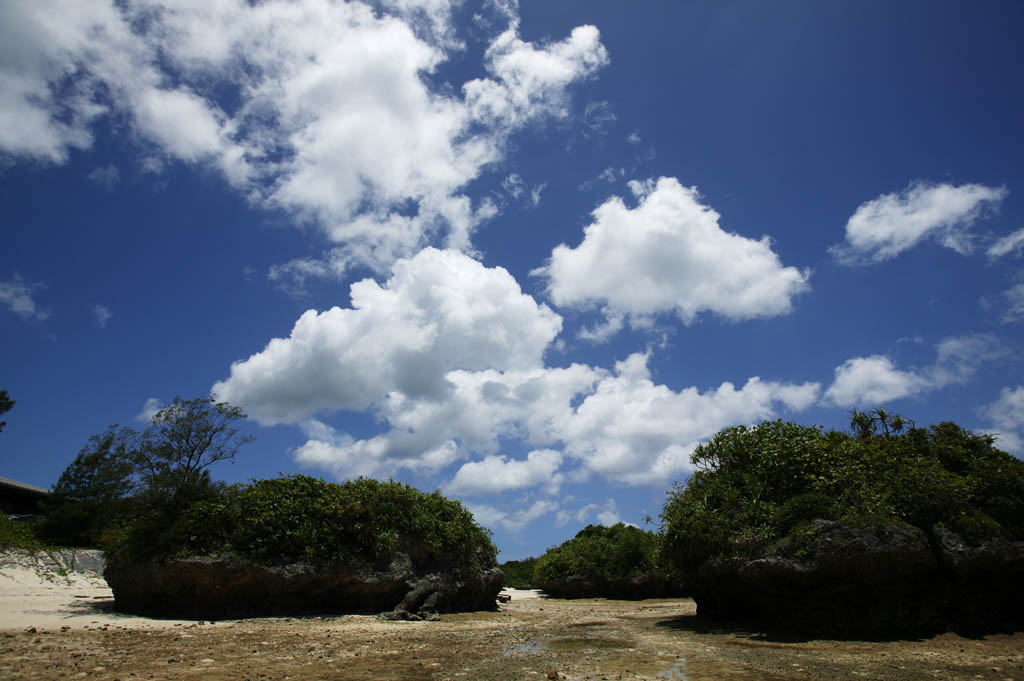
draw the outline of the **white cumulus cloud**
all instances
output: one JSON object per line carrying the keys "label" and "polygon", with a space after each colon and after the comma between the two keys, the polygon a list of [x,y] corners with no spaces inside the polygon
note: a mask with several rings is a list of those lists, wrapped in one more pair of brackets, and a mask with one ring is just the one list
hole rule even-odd
{"label": "white cumulus cloud", "polygon": [[1024,386],[1018,386],[1013,388],[1005,387],[1001,390],[1000,397],[995,401],[980,409],[979,413],[990,420],[996,428],[987,432],[997,436],[996,446],[1018,456],[1024,455],[1024,405]]}
{"label": "white cumulus cloud", "polygon": [[426,249],[411,259],[396,261],[389,279],[382,286],[370,278],[351,285],[351,307],[307,312],[299,318],[288,338],[273,339],[264,350],[232,365],[231,376],[212,387],[218,398],[241,406],[262,424],[296,422],[339,409],[364,410],[393,393],[409,398],[442,396],[455,389],[445,373],[457,369],[518,369],[541,366],[543,351],[561,329],[561,317],[522,292],[517,282],[503,268],[488,268],[458,252]]}
{"label": "white cumulus cloud", "polygon": [[609,497],[603,505],[595,503],[588,504],[575,510],[562,509],[556,513],[556,526],[561,527],[571,523],[582,526],[589,524],[589,519],[594,516],[600,525],[611,526],[623,521],[622,520],[614,500]]}
{"label": "white cumulus cloud", "polygon": [[985,209],[997,206],[1008,193],[1005,188],[968,184],[958,186],[920,182],[913,182],[902,192],[886,194],[861,204],[847,222],[845,241],[831,248],[830,252],[841,262],[848,264],[879,263],[897,256],[926,238],[934,238],[942,245],[964,254],[972,250],[972,234],[969,229]]}
{"label": "white cumulus cloud", "polygon": [[841,406],[851,406],[869,404],[878,404],[920,393],[930,387],[930,383],[926,378],[911,371],[902,371],[897,369],[891,359],[882,355],[874,355],[866,357],[857,357],[847,360],[835,370],[835,377],[831,386],[826,390],[825,395],[832,403]]}
{"label": "white cumulus cloud", "polygon": [[465,504],[474,516],[475,520],[486,527],[500,525],[507,530],[515,532],[521,531],[526,526],[544,516],[558,510],[559,506],[558,502],[551,500],[536,500],[529,506],[512,511],[508,511],[482,504]]}
{"label": "white cumulus cloud", "polygon": [[417,468],[419,454],[454,447],[462,458],[484,455],[484,460],[464,464],[465,472],[456,476],[462,492],[469,493],[488,470],[496,475],[493,485],[505,487],[516,473],[522,486],[543,486],[550,492],[565,479],[560,472],[554,475],[555,484],[535,473],[553,465],[554,454],[524,462],[504,460],[497,455],[501,438],[514,438],[542,448],[562,446],[562,456],[577,460],[585,471],[598,474],[619,485],[663,485],[691,471],[689,456],[695,446],[726,426],[774,417],[782,406],[797,412],[815,403],[821,390],[817,383],[787,384],[752,378],[740,389],[727,382],[705,393],[691,387],[678,392],[651,380],[644,355],[637,354],[616,365],[615,374],[582,365],[503,372],[455,370],[445,376],[454,389],[444,395],[412,397],[393,391],[376,411],[377,417],[391,426],[385,432],[364,440],[315,433],[295,454],[300,463],[322,467],[341,477],[391,470],[395,467]]}
{"label": "white cumulus cloud", "polygon": [[[536,44],[520,39],[514,7],[496,8],[502,24],[488,43],[483,64],[486,76],[463,83],[434,83],[438,67],[454,53],[466,53],[451,24],[451,0],[389,0],[382,2],[323,0],[175,0],[134,0],[12,0],[0,7],[0,155],[65,163],[71,150],[91,148],[96,120],[109,115],[128,122],[124,132],[142,145],[147,167],[160,168],[169,160],[212,167],[255,204],[282,209],[319,227],[332,243],[331,258],[344,266],[356,262],[383,272],[398,258],[411,256],[429,243],[470,251],[472,231],[496,209],[485,200],[474,203],[465,192],[465,186],[502,158],[511,133],[539,118],[568,116],[570,86],[598,71],[609,59],[593,26],[576,27],[565,40]],[[110,172],[95,179],[109,184]]]}
{"label": "white cumulus cloud", "polygon": [[314,467],[330,471],[339,479],[343,479],[360,476],[377,477],[394,474],[401,469],[437,473],[463,457],[456,442],[451,440],[445,441],[432,448],[423,450],[415,437],[395,438],[389,441],[379,438],[357,441],[347,434],[338,432],[328,425],[315,420],[308,420],[301,425],[309,439],[293,451],[294,458],[301,466]]}
{"label": "white cumulus cloud", "polygon": [[892,360],[883,354],[851,358],[835,369],[834,381],[824,394],[825,398],[836,406],[850,407],[876,405],[938,389],[948,385],[967,383],[981,364],[997,359],[1005,354],[1005,348],[997,339],[984,333],[943,339],[936,347],[937,357],[934,364],[918,369],[902,370],[897,368]]}
{"label": "white cumulus cloud", "polygon": [[723,428],[740,423],[751,423],[775,416],[780,405],[797,411],[811,406],[818,398],[820,387],[817,383],[784,384],[752,378],[739,390],[729,381],[703,393],[693,386],[677,392],[651,381],[645,354],[635,354],[616,364],[615,374],[604,377],[592,393],[586,396],[560,434],[566,444],[565,453],[581,460],[586,467],[612,481],[632,485],[661,485],[692,470],[689,458],[694,447]]}
{"label": "white cumulus cloud", "polygon": [[135,417],[136,421],[148,424],[154,415],[164,406],[159,398],[151,397],[146,399],[141,410]]}
{"label": "white cumulus cloud", "polygon": [[[567,368],[537,368],[501,372],[493,369],[480,371],[452,370],[444,376],[452,390],[440,396],[410,396],[396,390],[390,393],[376,409],[377,417],[391,428],[364,441],[330,434],[307,432],[311,439],[295,453],[300,463],[321,467],[343,477],[404,467],[414,470],[422,453],[454,448],[453,455],[464,458],[474,455],[497,455],[501,436],[515,438],[540,446],[555,444],[564,425],[573,417],[572,400],[577,395],[588,391],[603,372],[581,365],[573,365]],[[526,463],[527,470],[550,459]]]}
{"label": "white cumulus cloud", "polygon": [[[662,177],[656,181],[629,183],[640,203],[633,209],[615,196],[593,211],[594,222],[585,228],[583,240],[576,248],[562,244],[555,248],[548,263],[534,272],[548,277],[550,297],[557,306],[602,304],[614,324],[615,314],[646,315],[673,311],[687,324],[704,310],[732,320],[781,315],[791,312],[793,296],[808,289],[808,273],[782,265],[767,236],[758,241],[724,231],[719,225],[719,214],[701,202],[696,189],[683,187],[675,178]],[[597,334],[599,339],[610,327],[605,326]]]}
{"label": "white cumulus cloud", "polygon": [[454,477],[445,487],[445,492],[456,495],[476,495],[495,494],[511,489],[535,487],[551,480],[558,470],[562,462],[562,454],[556,450],[544,449],[529,452],[526,460],[512,460],[504,456],[488,456],[482,460],[463,464]]}

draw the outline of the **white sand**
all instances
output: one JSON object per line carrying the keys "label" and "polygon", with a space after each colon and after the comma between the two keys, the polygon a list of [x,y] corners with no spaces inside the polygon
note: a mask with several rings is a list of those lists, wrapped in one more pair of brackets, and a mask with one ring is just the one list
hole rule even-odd
{"label": "white sand", "polygon": [[[0,631],[23,630],[33,627],[40,631],[52,631],[67,627],[74,629],[95,628],[165,628],[195,625],[195,621],[155,619],[117,613],[112,610],[113,595],[104,578],[96,570],[84,569],[66,556],[28,553],[23,551],[8,551],[0,554]],[[540,590],[505,589],[502,593],[509,595],[512,601],[528,600],[543,597]],[[73,570],[67,570],[69,561]]]}
{"label": "white sand", "polygon": [[529,600],[543,597],[543,591],[536,589],[519,589],[509,588],[504,590],[500,593],[510,596],[512,601]]}
{"label": "white sand", "polygon": [[59,556],[53,557],[43,554],[32,554],[21,551],[9,551],[0,555],[0,630],[23,630],[33,627],[41,631],[51,631],[66,627],[77,629],[88,628],[164,628],[194,623],[181,620],[158,620],[116,613],[111,610],[113,599],[111,591],[100,574],[92,570],[68,571],[66,562]]}

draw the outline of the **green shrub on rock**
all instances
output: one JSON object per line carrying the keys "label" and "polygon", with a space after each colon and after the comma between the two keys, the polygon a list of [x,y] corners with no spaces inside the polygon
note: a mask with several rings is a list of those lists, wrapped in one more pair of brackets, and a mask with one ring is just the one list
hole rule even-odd
{"label": "green shrub on rock", "polygon": [[632,526],[619,523],[610,527],[591,525],[583,529],[573,538],[556,547],[550,549],[538,559],[533,575],[533,584],[553,596],[570,598],[589,597],[627,598],[646,598],[670,595],[679,592],[679,588],[659,565],[660,537],[654,533]]}
{"label": "green shrub on rock", "polygon": [[439,492],[424,493],[401,483],[361,479],[335,484],[301,474],[229,487],[192,504],[160,528],[145,519],[133,525],[112,548],[106,574],[120,609],[139,613],[206,618],[280,614],[370,612],[392,609],[403,618],[436,617],[440,611],[493,609],[502,574],[496,567],[496,552],[488,531],[475,523],[471,514],[458,502],[444,498]]}
{"label": "green shrub on rock", "polygon": [[686,575],[701,614],[815,628],[862,630],[941,628],[949,626],[984,626],[987,617],[994,621],[1020,620],[1021,600],[1018,580],[1024,577],[1024,463],[997,449],[991,436],[971,433],[950,422],[919,429],[900,417],[880,411],[853,414],[853,433],[839,433],[780,421],[728,428],[694,451],[692,460],[697,470],[685,487],[676,485],[663,510],[666,557]]}
{"label": "green shrub on rock", "polygon": [[533,557],[529,557],[522,560],[512,560],[504,562],[499,566],[504,575],[504,585],[506,588],[529,589],[533,588],[533,579],[534,569],[539,558]]}
{"label": "green shrub on rock", "polygon": [[339,484],[303,475],[292,475],[229,488],[220,499],[191,506],[173,527],[174,535],[180,537],[180,545],[166,548],[169,555],[203,555],[228,553],[264,565],[299,562],[323,563],[346,562],[376,562],[389,559],[397,548],[408,550],[413,541],[424,551],[477,557],[485,562],[494,563],[496,552],[488,531],[475,523],[471,513],[456,501],[445,498],[438,492],[424,493],[402,483],[360,478]]}

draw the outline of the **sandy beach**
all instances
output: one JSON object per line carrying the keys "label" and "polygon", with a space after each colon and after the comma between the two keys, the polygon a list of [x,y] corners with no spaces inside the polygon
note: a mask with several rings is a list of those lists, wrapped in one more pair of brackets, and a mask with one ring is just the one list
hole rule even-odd
{"label": "sandy beach", "polygon": [[70,552],[29,554],[21,551],[9,551],[0,555],[0,630],[13,631],[35,628],[39,631],[51,631],[66,628],[82,629],[107,627],[128,628],[165,628],[192,623],[179,620],[156,620],[120,614],[113,611],[113,595],[99,571],[90,565],[93,552],[79,552],[80,556]]}
{"label": "sandy beach", "polygon": [[506,590],[512,600],[493,611],[443,615],[440,622],[392,622],[372,615],[234,620],[205,622],[143,618],[113,612],[111,592],[97,573],[66,571],[61,562],[7,557],[0,569],[0,678],[21,681],[63,678],[240,681],[277,679],[378,681],[384,679],[448,681],[561,679],[584,681],[633,679],[690,681],[822,679],[947,680],[1024,680],[1024,635],[1016,632],[969,638],[950,632],[921,640],[859,641],[797,639],[740,629],[710,629],[695,618],[695,605],[691,599],[663,599],[631,602],[596,599],[562,600],[545,598],[537,591]]}
{"label": "sandy beach", "polygon": [[[57,554],[31,554],[20,551],[10,551],[0,554],[0,631],[23,631],[30,628],[41,632],[72,629],[163,629],[198,625],[194,620],[156,619],[115,612],[113,594],[98,570],[82,566],[82,556],[71,557],[67,551]],[[538,599],[543,594],[538,590],[507,589],[501,592],[515,601]],[[97,552],[84,552],[87,559]]]}

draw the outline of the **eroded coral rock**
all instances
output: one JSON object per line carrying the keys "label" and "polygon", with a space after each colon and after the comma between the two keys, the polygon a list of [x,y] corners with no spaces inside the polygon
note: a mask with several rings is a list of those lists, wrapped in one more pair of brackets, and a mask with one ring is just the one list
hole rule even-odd
{"label": "eroded coral rock", "polygon": [[764,625],[820,633],[867,635],[907,634],[955,629],[1015,629],[1024,625],[1024,597],[1020,585],[1024,576],[1024,543],[994,540],[973,548],[949,530],[937,527],[928,533],[907,524],[889,524],[856,529],[835,521],[816,520],[799,540],[786,540],[773,545],[763,557],[703,566],[691,588],[700,616],[714,619],[751,621]]}
{"label": "eroded coral rock", "polygon": [[313,564],[298,562],[275,566],[256,565],[230,556],[197,557],[137,563],[110,562],[104,574],[114,593],[117,608],[123,612],[194,619],[210,619],[276,615],[404,612],[423,620],[443,612],[495,609],[496,596],[502,585],[502,572],[485,561],[468,562],[463,558],[415,551],[395,553],[387,563],[375,565]]}

